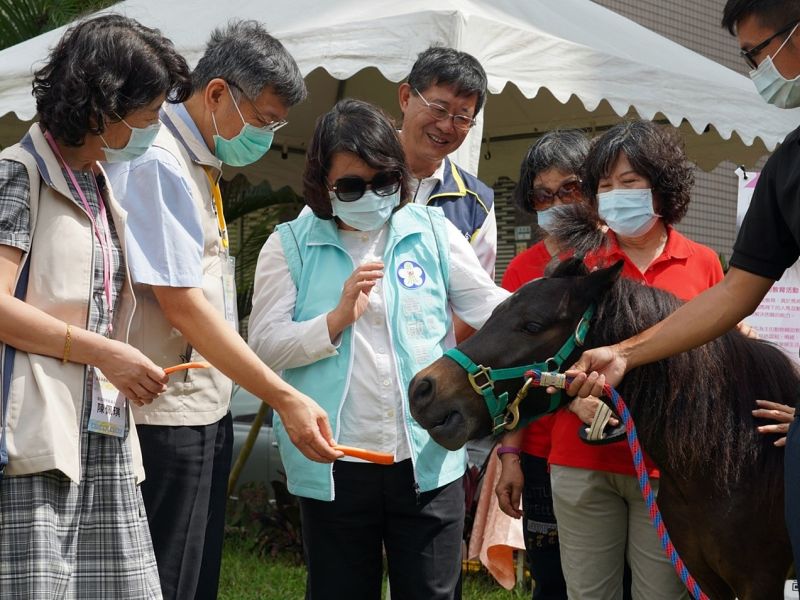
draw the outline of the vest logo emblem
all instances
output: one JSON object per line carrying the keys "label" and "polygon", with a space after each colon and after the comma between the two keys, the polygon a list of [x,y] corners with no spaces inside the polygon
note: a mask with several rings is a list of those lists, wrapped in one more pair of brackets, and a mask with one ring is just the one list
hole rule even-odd
{"label": "vest logo emblem", "polygon": [[416,289],[421,287],[424,285],[426,278],[426,274],[420,265],[413,261],[403,261],[397,271],[397,275],[398,279],[403,286],[408,289]]}

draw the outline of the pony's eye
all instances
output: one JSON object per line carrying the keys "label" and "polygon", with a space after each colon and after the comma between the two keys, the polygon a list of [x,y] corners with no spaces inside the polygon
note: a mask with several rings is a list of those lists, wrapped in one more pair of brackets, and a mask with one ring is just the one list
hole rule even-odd
{"label": "pony's eye", "polygon": [[536,333],[540,332],[542,329],[542,325],[536,322],[527,322],[524,328],[526,332],[531,333]]}

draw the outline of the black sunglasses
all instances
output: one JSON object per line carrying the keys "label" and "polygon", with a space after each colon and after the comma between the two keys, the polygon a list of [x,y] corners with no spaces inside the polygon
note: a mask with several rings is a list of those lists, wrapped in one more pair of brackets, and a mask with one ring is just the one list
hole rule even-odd
{"label": "black sunglasses", "polygon": [[369,182],[360,177],[354,176],[341,177],[334,182],[331,189],[339,200],[345,202],[352,202],[361,198],[369,187],[373,192],[379,196],[389,196],[395,193],[400,189],[402,177],[400,171],[380,171]]}
{"label": "black sunglasses", "polygon": [[795,20],[787,25],[783,28],[775,33],[765,40],[748,50],[740,49],[740,54],[747,64],[753,69],[757,69],[758,67],[755,57],[763,51],[775,38],[788,32],[800,23],[800,20]]}
{"label": "black sunglasses", "polygon": [[581,180],[574,180],[565,183],[557,190],[553,192],[541,187],[532,189],[529,196],[530,203],[535,209],[553,203],[556,197],[563,202],[570,201],[578,197],[581,193]]}

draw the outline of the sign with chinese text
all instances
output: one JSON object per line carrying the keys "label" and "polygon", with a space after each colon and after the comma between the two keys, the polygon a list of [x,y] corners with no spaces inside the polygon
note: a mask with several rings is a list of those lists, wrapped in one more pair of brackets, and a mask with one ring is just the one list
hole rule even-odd
{"label": "sign with chinese text", "polygon": [[[796,362],[800,362],[800,263],[796,263],[784,273],[783,277],[774,284],[754,313],[745,322],[756,330],[760,338],[770,341],[782,347]],[[736,170],[739,180],[737,210],[737,231],[741,224],[753,194],[760,173],[744,172],[741,168]]]}

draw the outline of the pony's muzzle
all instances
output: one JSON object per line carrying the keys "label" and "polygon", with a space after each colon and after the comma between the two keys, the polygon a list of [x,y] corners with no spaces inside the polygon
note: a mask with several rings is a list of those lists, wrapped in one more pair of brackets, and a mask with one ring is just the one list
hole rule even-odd
{"label": "pony's muzzle", "polygon": [[436,396],[436,381],[426,376],[421,377],[417,376],[411,381],[409,398],[411,406],[417,410],[423,410],[429,406]]}

